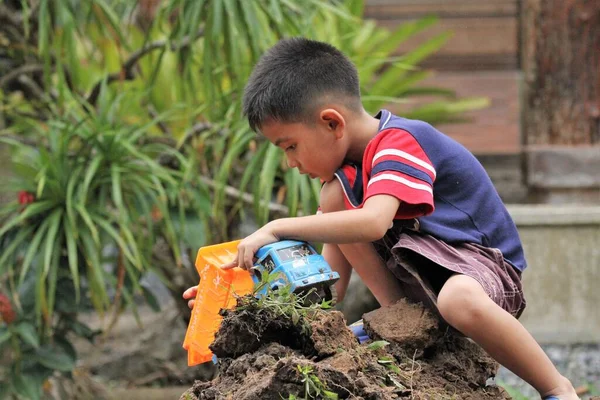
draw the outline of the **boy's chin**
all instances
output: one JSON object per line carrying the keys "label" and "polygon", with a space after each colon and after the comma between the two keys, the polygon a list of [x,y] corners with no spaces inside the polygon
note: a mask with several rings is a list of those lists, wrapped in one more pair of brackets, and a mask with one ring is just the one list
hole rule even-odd
{"label": "boy's chin", "polygon": [[335,176],[336,175],[332,174],[324,178],[320,177],[318,178],[320,179],[324,182],[330,182],[334,180]]}

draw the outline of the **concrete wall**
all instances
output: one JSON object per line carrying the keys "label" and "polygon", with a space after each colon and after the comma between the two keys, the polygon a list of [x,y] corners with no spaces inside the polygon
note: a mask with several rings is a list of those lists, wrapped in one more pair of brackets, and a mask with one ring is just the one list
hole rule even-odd
{"label": "concrete wall", "polygon": [[600,343],[600,206],[583,206],[511,205],[508,209],[518,226],[528,262],[523,278],[527,307],[520,320],[537,340],[543,343]]}

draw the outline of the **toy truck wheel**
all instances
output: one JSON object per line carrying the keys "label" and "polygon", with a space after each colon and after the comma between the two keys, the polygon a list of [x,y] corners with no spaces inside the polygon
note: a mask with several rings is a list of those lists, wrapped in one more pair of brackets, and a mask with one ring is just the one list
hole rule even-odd
{"label": "toy truck wheel", "polygon": [[332,306],[336,304],[337,298],[337,293],[335,287],[326,284],[315,288],[305,297],[304,302],[305,305],[318,304],[322,303],[324,301],[330,301]]}
{"label": "toy truck wheel", "polygon": [[331,306],[334,306],[337,302],[337,291],[335,285],[329,285],[326,290],[330,291],[329,292],[329,297],[331,300]]}

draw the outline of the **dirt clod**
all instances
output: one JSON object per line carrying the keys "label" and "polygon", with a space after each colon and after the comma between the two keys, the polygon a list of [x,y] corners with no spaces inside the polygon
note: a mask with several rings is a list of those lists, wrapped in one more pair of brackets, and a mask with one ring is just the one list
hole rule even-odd
{"label": "dirt clod", "polygon": [[437,318],[420,306],[401,301],[393,306],[364,314],[365,328],[374,341],[384,341],[377,345],[359,344],[345,324],[342,314],[336,311],[314,311],[299,319],[258,307],[258,302],[246,298],[241,307],[224,313],[224,320],[211,348],[219,359],[219,376],[211,382],[197,382],[180,397],[186,400],[213,400],[227,399],[246,400],[271,399],[275,400],[308,398],[319,399],[350,399],[381,400],[404,399],[510,399],[501,388],[486,385],[486,381],[496,373],[498,365],[475,344],[441,324]]}

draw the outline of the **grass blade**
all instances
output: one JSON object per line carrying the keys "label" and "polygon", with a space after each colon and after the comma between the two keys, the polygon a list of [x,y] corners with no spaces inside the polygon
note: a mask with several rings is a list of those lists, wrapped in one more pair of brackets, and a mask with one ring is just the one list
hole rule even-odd
{"label": "grass blade", "polygon": [[15,254],[18,249],[20,244],[30,237],[34,230],[35,226],[28,226],[19,230],[14,238],[11,240],[9,245],[3,249],[2,257],[1,255],[0,260],[0,276],[2,276],[4,272],[4,267],[7,263],[8,259]]}
{"label": "grass blade", "polygon": [[275,146],[269,146],[266,153],[261,172],[259,176],[259,192],[254,195],[259,195],[259,200],[261,205],[257,211],[257,216],[259,223],[263,224],[267,221],[269,214],[269,209],[267,205],[272,199],[275,177],[279,169],[279,164],[281,160],[282,154],[281,150]]}
{"label": "grass blade", "polygon": [[46,219],[38,228],[30,244],[21,266],[21,270],[19,280],[19,286],[22,285],[29,270],[30,266],[34,259],[36,255],[39,255],[38,249],[40,246],[42,238],[45,236],[50,220]]}
{"label": "grass blade", "polygon": [[63,209],[56,209],[50,216],[48,219],[49,223],[48,231],[46,237],[43,268],[44,272],[43,276],[46,278],[48,274],[50,268],[51,262],[52,251],[60,252],[60,247],[58,246],[56,241],[58,232],[61,225],[61,218],[63,213]]}
{"label": "grass blade", "polygon": [[65,240],[67,247],[67,255],[68,259],[69,267],[75,290],[76,298],[76,303],[79,303],[80,299],[80,286],[79,281],[78,258],[77,246],[75,237],[77,235],[75,226],[68,223],[68,218],[65,218],[63,224],[64,228]]}
{"label": "grass blade", "polygon": [[50,209],[55,206],[55,202],[48,200],[30,203],[21,214],[16,215],[2,226],[0,230],[0,238],[7,232],[19,224],[23,222],[28,218],[37,216]]}

